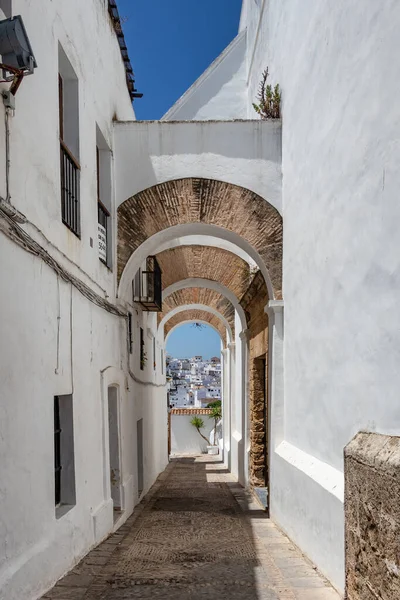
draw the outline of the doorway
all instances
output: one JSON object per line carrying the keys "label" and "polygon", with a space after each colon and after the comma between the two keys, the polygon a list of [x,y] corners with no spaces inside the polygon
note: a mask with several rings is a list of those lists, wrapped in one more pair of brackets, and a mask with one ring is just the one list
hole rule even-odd
{"label": "doorway", "polygon": [[110,479],[111,497],[113,501],[114,515],[114,520],[119,517],[122,510],[121,477],[120,456],[120,443],[119,420],[119,399],[118,388],[111,385],[108,389],[108,410],[109,432],[109,453],[110,475]]}

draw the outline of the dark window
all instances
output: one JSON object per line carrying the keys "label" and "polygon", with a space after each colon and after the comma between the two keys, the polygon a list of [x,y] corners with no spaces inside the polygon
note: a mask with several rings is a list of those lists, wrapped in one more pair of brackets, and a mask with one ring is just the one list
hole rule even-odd
{"label": "dark window", "polygon": [[140,328],[140,369],[143,370],[145,365],[146,360],[145,347],[144,336],[144,332],[143,328]]}
{"label": "dark window", "polygon": [[74,233],[80,238],[80,165],[78,160],[79,144],[78,92],[78,80],[72,66],[61,47],[59,47],[59,70],[58,81],[59,103],[59,128],[60,152],[61,198],[62,222]]}
{"label": "dark window", "polygon": [[100,185],[100,151],[97,145],[96,148],[96,157],[97,179],[97,191],[98,213],[98,229],[99,257],[100,261],[107,265],[108,251],[108,231],[109,227],[108,220],[110,216],[110,213],[101,200]]}
{"label": "dark window", "polygon": [[128,315],[128,337],[129,353],[132,353],[133,347],[133,338],[132,319],[132,313],[129,312]]}
{"label": "dark window", "polygon": [[103,135],[96,125],[96,165],[97,187],[98,237],[98,248],[99,258],[101,262],[110,268],[112,267],[112,253],[111,240],[112,236],[111,219],[111,198],[112,194],[111,181],[111,152]]}
{"label": "dark window", "polygon": [[61,433],[60,416],[59,397],[55,395],[54,400],[54,459],[55,481],[55,506],[59,505],[61,501]]}
{"label": "dark window", "polygon": [[69,510],[76,503],[75,482],[74,438],[73,421],[73,402],[72,395],[54,396],[54,467],[55,495],[56,517],[59,518]]}

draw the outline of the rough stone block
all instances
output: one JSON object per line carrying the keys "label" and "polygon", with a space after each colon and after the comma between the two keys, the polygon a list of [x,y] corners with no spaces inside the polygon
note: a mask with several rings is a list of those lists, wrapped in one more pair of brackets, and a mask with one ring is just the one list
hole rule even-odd
{"label": "rough stone block", "polygon": [[361,432],[345,447],[345,511],[346,533],[346,599],[351,600],[398,600],[400,596],[400,437]]}

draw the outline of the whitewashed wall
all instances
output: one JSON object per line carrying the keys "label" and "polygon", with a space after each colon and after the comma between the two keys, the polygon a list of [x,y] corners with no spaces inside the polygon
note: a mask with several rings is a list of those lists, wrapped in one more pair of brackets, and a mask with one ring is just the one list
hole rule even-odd
{"label": "whitewashed wall", "polygon": [[[253,56],[252,44],[248,44],[249,116],[253,116],[251,105],[262,70],[269,65],[272,83],[281,83],[283,102],[283,206],[284,230],[285,368],[285,439],[298,451],[296,456],[281,449],[276,465],[277,477],[271,500],[272,514],[338,587],[343,588],[343,510],[332,488],[335,481],[342,486],[343,448],[359,429],[400,434],[400,413],[398,409],[400,328],[400,264],[397,225],[400,215],[398,198],[400,147],[400,113],[396,99],[400,91],[400,63],[393,59],[399,48],[400,4],[395,0],[377,4],[374,0],[358,1],[300,0],[258,2],[247,0],[247,25],[255,33],[258,13],[263,13]],[[331,475],[324,488],[310,467],[315,462]],[[295,487],[304,493],[287,495]]]}
{"label": "whitewashed wall", "polygon": [[[340,0],[333,4],[328,0],[244,0],[239,31],[246,32],[247,118],[257,118],[252,106],[264,68],[269,67],[270,83],[281,85],[283,122],[282,145],[284,244],[284,391],[276,415],[284,415],[283,444],[272,453],[271,513],[338,588],[343,589],[343,448],[359,428],[394,434],[400,434],[400,413],[398,409],[400,326],[398,306],[400,295],[400,266],[397,227],[400,210],[397,195],[400,181],[399,164],[400,113],[396,101],[400,91],[400,64],[393,59],[399,46],[400,6],[396,0],[381,3]],[[197,100],[191,99],[198,112]],[[211,110],[206,118],[214,118]]]}
{"label": "whitewashed wall", "polygon": [[164,116],[162,120],[170,121],[189,120],[224,120],[246,118],[247,114],[246,93],[246,32],[242,31],[201,76]]}
{"label": "whitewashed wall", "polygon": [[[196,414],[194,410],[192,415],[171,415],[171,455],[178,454],[197,454],[206,453],[207,449],[207,443],[201,437],[190,421]],[[209,440],[214,426],[214,420],[209,418],[208,415],[198,415],[203,419],[204,427],[200,430]]]}
{"label": "whitewashed wall", "polygon": [[[144,418],[144,493],[148,490],[167,461],[166,395],[163,388],[136,383],[129,377],[125,320],[111,315],[88,301],[73,287],[61,281],[37,258],[23,251],[0,232],[0,267],[2,278],[0,293],[0,600],[35,600],[114,528],[109,478],[107,393],[108,385],[117,385],[119,390],[123,520],[127,518],[138,500],[136,453],[136,421]],[[102,297],[114,302],[116,286],[115,270],[109,270],[99,261],[97,251],[96,122],[110,147],[114,148],[112,119],[134,119],[117,41],[108,14],[106,0],[54,2],[13,0],[13,13],[22,15],[38,64],[34,75],[25,78],[16,96],[16,113],[10,119],[11,170],[10,175],[11,202],[32,222],[21,227],[33,237],[60,263]],[[80,121],[81,203],[82,236],[79,241],[61,222],[58,115],[58,45],[60,41],[79,78]],[[56,519],[54,503],[54,434],[53,397],[73,392],[76,487],[76,505],[62,518]],[[134,314],[133,353],[130,357],[130,368],[141,381],[163,382],[158,359],[155,372],[151,360],[152,336],[156,331],[156,321],[125,303]],[[4,108],[0,101],[0,196],[5,197]],[[139,325],[145,327],[148,362],[144,371],[139,371]]]}

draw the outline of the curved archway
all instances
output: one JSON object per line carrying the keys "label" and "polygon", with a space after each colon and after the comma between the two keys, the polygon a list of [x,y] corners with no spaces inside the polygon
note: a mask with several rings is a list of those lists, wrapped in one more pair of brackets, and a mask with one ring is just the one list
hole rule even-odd
{"label": "curved archway", "polygon": [[229,301],[238,314],[241,323],[242,329],[246,329],[246,317],[243,309],[238,299],[233,292],[225,286],[215,281],[202,278],[191,278],[182,280],[170,286],[163,291],[163,299],[180,290],[195,288],[201,288],[213,290],[219,293]]}
{"label": "curved archway", "polygon": [[196,235],[188,235],[182,240],[179,238],[161,244],[158,250],[158,254],[171,250],[175,250],[187,246],[197,246],[213,248],[231,253],[244,261],[251,267],[257,267],[255,261],[243,250],[232,242],[221,238],[216,239],[216,238],[202,234],[198,234]]}
{"label": "curved archway", "polygon": [[[190,233],[199,234],[201,225],[212,229],[203,229],[203,233],[233,242],[250,255],[257,263],[265,278],[271,298],[280,297],[281,289],[282,227],[282,219],[277,209],[255,193],[235,185],[210,179],[188,178],[169,181],[153,186],[127,199],[118,207],[118,279],[121,279],[132,258],[140,249],[144,250],[148,241],[157,238],[158,243],[167,241],[163,235],[170,235],[172,229],[175,237],[189,234],[189,230],[174,228],[194,226]],[[144,255],[155,254],[155,248],[145,250]]]}
{"label": "curved archway", "polygon": [[[218,331],[222,334],[226,331],[228,343],[231,343],[233,339],[232,330],[227,320],[217,310],[202,304],[190,304],[186,305],[180,306],[167,313],[158,326],[158,334],[161,335],[164,328],[164,335],[167,335],[170,328],[177,324],[189,319],[195,322],[205,320],[209,324],[214,324]],[[171,324],[167,332],[165,332],[165,328],[171,320],[178,316],[180,314],[180,318]],[[207,317],[211,315],[215,318],[214,323]],[[180,313],[188,313],[185,315]]]}
{"label": "curved archway", "polygon": [[[258,253],[250,244],[235,233],[218,226],[199,223],[191,223],[183,225],[177,225],[161,231],[146,240],[131,254],[120,275],[119,284],[119,295],[122,295],[128,291],[133,277],[147,256],[157,254],[162,244],[179,238],[183,241],[186,236],[192,236],[198,234],[224,240],[228,239],[232,244],[239,247],[253,259],[262,274],[265,281],[270,299],[275,299],[275,291],[267,268],[261,257]],[[281,291],[277,289],[277,297],[281,297]]]}
{"label": "curved archway", "polygon": [[237,254],[238,248],[234,251],[212,246],[195,244],[197,245],[182,245],[157,253],[156,257],[162,271],[162,285],[164,290],[177,282],[191,278],[198,278],[220,283],[232,292],[240,300],[247,290],[257,270],[254,266],[253,260],[251,265]]}

